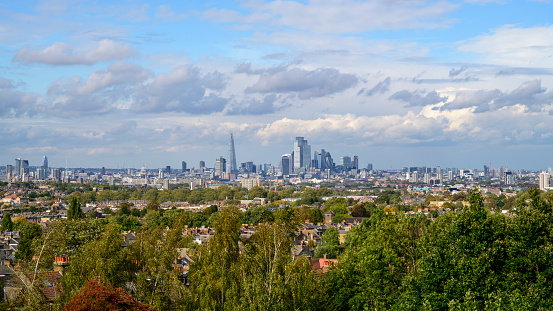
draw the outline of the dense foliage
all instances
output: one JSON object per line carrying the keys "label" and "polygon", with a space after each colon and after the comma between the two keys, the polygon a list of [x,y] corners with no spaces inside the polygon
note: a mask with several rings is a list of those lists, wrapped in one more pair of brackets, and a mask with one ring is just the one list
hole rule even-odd
{"label": "dense foliage", "polygon": [[[78,217],[68,220],[54,222],[44,231],[38,226],[18,219],[12,223],[13,228],[21,231],[19,260],[32,263],[33,254],[38,260],[38,269],[50,269],[54,266],[53,258],[62,254],[70,256],[70,264],[61,280],[64,292],[55,302],[55,308],[75,309],[80,305],[102,306],[100,299],[159,310],[549,310],[553,304],[553,197],[536,189],[529,189],[515,199],[495,198],[493,202],[474,191],[465,197],[469,205],[441,214],[406,216],[402,213],[390,213],[389,205],[397,201],[398,191],[384,191],[376,203],[359,203],[340,198],[319,202],[319,193],[312,191],[312,207],[284,207],[275,212],[265,207],[253,207],[242,213],[236,208],[211,206],[200,213],[161,209],[155,200],[164,201],[159,190],[149,206],[140,212],[126,205],[105,220]],[[343,218],[350,215],[364,218],[361,224],[351,229],[342,244],[339,230],[330,226],[315,249],[315,257],[338,258],[338,264],[323,277],[316,277],[307,258],[293,258],[291,254],[296,230],[304,221],[319,222],[324,220],[323,212],[330,212]],[[213,227],[216,234],[206,243],[198,244],[186,228]],[[175,264],[177,258],[184,248],[192,260],[186,282]],[[256,233],[250,237],[241,237],[241,224],[254,224]],[[513,206],[513,215],[495,212],[499,204]],[[134,242],[123,239],[121,233],[129,230],[137,233]],[[227,188],[225,197],[235,198],[244,190]],[[256,197],[274,195],[259,188],[252,192]],[[223,192],[206,190],[201,192],[219,198]],[[171,195],[182,189],[168,190]]]}

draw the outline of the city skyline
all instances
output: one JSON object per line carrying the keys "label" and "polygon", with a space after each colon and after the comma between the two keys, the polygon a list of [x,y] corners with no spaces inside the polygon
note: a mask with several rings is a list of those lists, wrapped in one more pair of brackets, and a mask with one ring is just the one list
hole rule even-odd
{"label": "city skyline", "polygon": [[234,134],[237,162],[279,163],[283,154],[292,152],[293,137],[305,137],[311,146],[311,152],[325,148],[337,162],[342,155],[359,156],[359,168],[371,163],[379,169],[424,165],[429,166],[480,168],[487,163],[517,169],[545,170],[551,163],[549,156],[553,151],[553,31],[549,14],[553,9],[550,1],[267,1],[154,2],[150,1],[114,2],[103,1],[43,0],[0,4],[0,134],[0,165],[12,164],[17,157],[39,165],[43,156],[47,154],[50,167],[77,167],[149,167],[180,166],[182,161],[195,168],[201,159],[211,167],[220,156],[229,157],[229,132]]}

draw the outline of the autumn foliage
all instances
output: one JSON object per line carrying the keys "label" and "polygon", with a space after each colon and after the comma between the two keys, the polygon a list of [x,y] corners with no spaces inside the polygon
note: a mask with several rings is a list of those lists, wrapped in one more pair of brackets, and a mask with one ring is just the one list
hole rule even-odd
{"label": "autumn foliage", "polygon": [[147,306],[145,305],[133,300],[132,296],[125,293],[121,288],[114,289],[106,286],[96,279],[87,282],[82,290],[80,294],[75,295],[70,302],[66,304],[65,311],[89,311],[118,310],[152,310]]}

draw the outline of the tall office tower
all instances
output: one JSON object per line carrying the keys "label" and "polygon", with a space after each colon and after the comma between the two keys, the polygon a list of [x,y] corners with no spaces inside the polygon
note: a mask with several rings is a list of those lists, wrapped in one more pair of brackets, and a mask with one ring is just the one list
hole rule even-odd
{"label": "tall office tower", "polygon": [[43,180],[47,179],[45,177],[46,173],[43,167],[42,166],[38,168],[37,167],[35,178],[39,180]]}
{"label": "tall office tower", "polygon": [[504,180],[504,184],[509,185],[515,184],[515,176],[512,171],[509,170],[504,173],[505,175]]}
{"label": "tall office tower", "polygon": [[485,165],[484,166],[484,177],[487,178],[491,178],[490,173],[490,167]]}
{"label": "tall office tower", "polygon": [[166,169],[165,170],[167,174],[171,174],[171,166],[166,166]]}
{"label": "tall office tower", "polygon": [[314,154],[314,159],[312,159],[312,167],[316,168],[314,169],[319,169],[321,168],[322,160],[321,153],[317,151],[315,151]]}
{"label": "tall office tower", "polygon": [[368,172],[369,171],[373,170],[373,166],[372,163],[368,163],[367,168]]}
{"label": "tall office tower", "polygon": [[16,177],[20,175],[21,171],[21,158],[16,158],[15,161],[14,170],[14,174],[13,172],[14,177]]}
{"label": "tall office tower", "polygon": [[550,187],[550,177],[551,175],[547,172],[541,172],[539,176],[539,186],[540,190],[548,190],[546,189]]}
{"label": "tall office tower", "polygon": [[321,171],[328,169],[332,169],[334,166],[334,164],[331,156],[329,152],[327,152],[323,149],[322,148],[320,155],[321,159],[319,162],[320,167]]}
{"label": "tall office tower", "polygon": [[[105,175],[105,171],[106,173],[105,168],[106,167],[102,167],[101,172],[102,176]],[[130,172],[130,168],[128,171],[129,176],[131,173]]]}
{"label": "tall office tower", "polygon": [[42,166],[47,172],[49,168],[48,165],[48,161],[47,156],[44,156],[43,159],[42,164]]}
{"label": "tall office tower", "polygon": [[199,163],[199,167],[200,171],[205,168],[205,162],[204,161],[200,161]]}
{"label": "tall office tower", "polygon": [[164,173],[163,169],[159,169],[158,177],[159,179],[163,179],[164,177]]}
{"label": "tall office tower", "polygon": [[60,181],[61,179],[62,173],[61,175],[61,170],[56,168],[52,169],[52,176],[56,181]]}
{"label": "tall office tower", "polygon": [[352,168],[353,169],[357,171],[359,169],[358,164],[358,157],[356,154],[353,159]]}
{"label": "tall office tower", "polygon": [[187,163],[184,161],[182,161],[182,172],[185,172],[187,169]]}
{"label": "tall office tower", "polygon": [[351,157],[349,156],[342,156],[340,159],[340,165],[341,165],[343,170],[349,170],[347,169],[351,168]]}
{"label": "tall office tower", "polygon": [[279,163],[280,169],[283,175],[289,175],[291,172],[292,157],[291,154],[286,154],[281,157],[280,165]]}
{"label": "tall office tower", "polygon": [[311,147],[306,140],[302,137],[296,137],[294,142],[293,167],[294,173],[299,173],[301,169],[308,167],[311,163]]}
{"label": "tall office tower", "polygon": [[21,175],[26,174],[28,177],[30,170],[29,164],[28,160],[21,160],[21,171],[20,173]]}
{"label": "tall office tower", "polygon": [[11,165],[6,165],[6,181],[10,182],[12,177],[13,177],[13,166]]}
{"label": "tall office tower", "polygon": [[215,176],[221,176],[225,171],[226,173],[226,159],[221,156],[220,158],[216,160],[215,167]]}
{"label": "tall office tower", "polygon": [[232,173],[237,173],[238,171],[236,159],[234,142],[233,135],[234,134],[230,133],[229,152],[229,172]]}

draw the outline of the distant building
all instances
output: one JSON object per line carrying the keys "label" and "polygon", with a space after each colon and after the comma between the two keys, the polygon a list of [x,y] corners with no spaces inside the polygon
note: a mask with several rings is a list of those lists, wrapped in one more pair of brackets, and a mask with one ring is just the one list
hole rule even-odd
{"label": "distant building", "polygon": [[187,169],[187,163],[184,161],[182,161],[182,172],[185,172]]}
{"label": "distant building", "polygon": [[238,171],[236,158],[235,149],[233,135],[234,134],[230,133],[229,152],[229,172],[234,174],[239,172]]}
{"label": "distant building", "polygon": [[293,157],[294,158],[293,163],[293,173],[299,173],[302,168],[308,167],[311,163],[311,147],[306,140],[302,137],[296,137],[294,142]]}
{"label": "distant building", "polygon": [[282,175],[290,175],[291,173],[292,155],[290,154],[286,154],[281,157],[280,165],[279,166],[282,173]]}
{"label": "distant building", "polygon": [[342,156],[340,159],[340,165],[341,165],[343,170],[347,170],[351,168],[351,157],[349,156]]}
{"label": "distant building", "polygon": [[548,190],[550,187],[550,179],[551,175],[547,172],[541,172],[539,176],[539,186],[540,190]]}
{"label": "distant building", "polygon": [[220,158],[216,160],[215,167],[215,176],[217,176],[217,177],[221,176],[223,172],[226,172],[226,159],[221,156]]}

